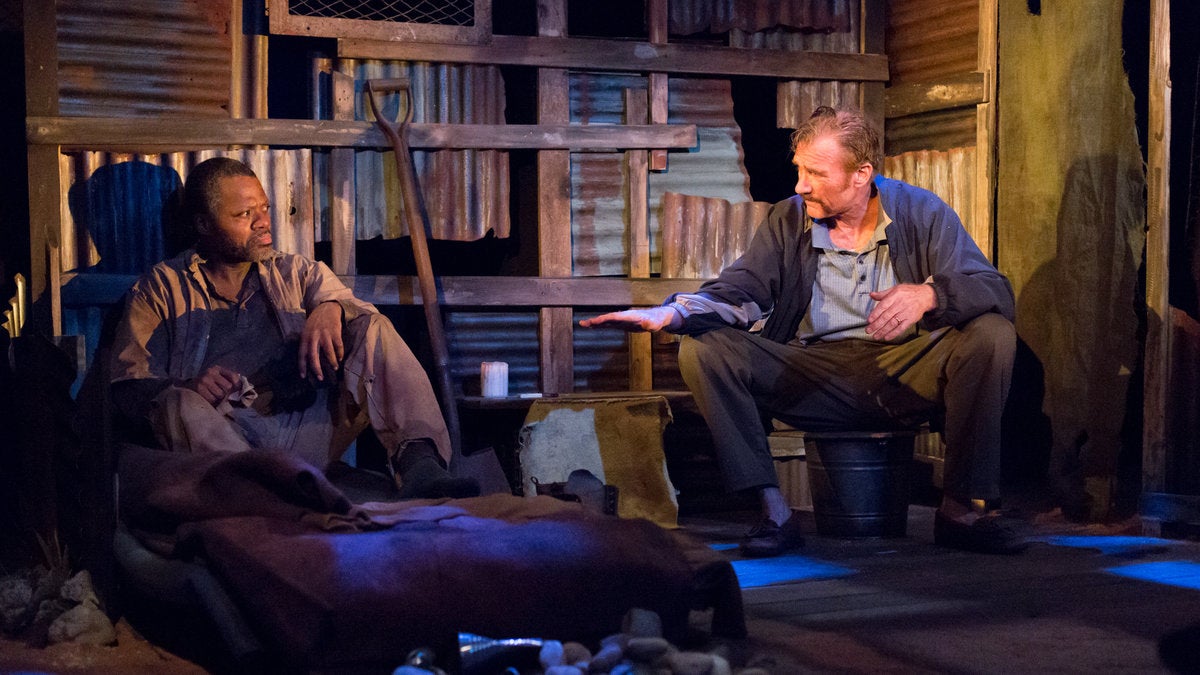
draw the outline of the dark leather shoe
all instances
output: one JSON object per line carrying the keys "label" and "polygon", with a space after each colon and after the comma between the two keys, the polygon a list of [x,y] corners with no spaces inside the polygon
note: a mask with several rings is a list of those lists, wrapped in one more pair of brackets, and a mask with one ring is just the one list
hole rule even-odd
{"label": "dark leather shoe", "polygon": [[995,554],[1010,554],[1019,553],[1029,546],[1029,541],[1019,532],[1013,519],[994,514],[984,515],[969,523],[960,522],[947,517],[940,510],[935,512],[934,527],[934,542],[938,545],[973,552]]}
{"label": "dark leather shoe", "polygon": [[740,547],[742,554],[747,557],[774,557],[788,551],[800,548],[804,545],[804,538],[801,533],[800,518],[794,514],[780,526],[765,516],[747,533]]}

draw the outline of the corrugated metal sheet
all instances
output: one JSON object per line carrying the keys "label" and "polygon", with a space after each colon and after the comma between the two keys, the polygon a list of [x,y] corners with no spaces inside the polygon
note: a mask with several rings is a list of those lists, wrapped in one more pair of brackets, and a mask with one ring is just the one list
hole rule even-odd
{"label": "corrugated metal sheet", "polygon": [[858,4],[858,0],[672,0],[669,4],[669,29],[672,34],[685,35],[700,33],[724,33],[732,28],[752,32],[782,26],[801,30],[822,32],[845,30],[845,19],[844,6],[851,3]]}
{"label": "corrugated metal sheet", "polygon": [[944,76],[972,72],[978,69],[979,0],[905,0],[887,3],[887,47],[892,85],[914,82],[934,81]]}
{"label": "corrugated metal sheet", "polygon": [[174,114],[200,116],[227,117],[231,82],[231,50],[228,32],[230,3],[206,2],[162,2],[158,0],[61,0],[57,3],[60,112],[66,116],[129,116]]}
{"label": "corrugated metal sheet", "polygon": [[[972,232],[973,226],[971,219],[975,205],[975,165],[976,153],[974,147],[962,147],[944,151],[921,150],[885,157],[883,175],[927,189],[937,194],[955,210],[978,243],[990,241],[990,237],[981,237]],[[990,223],[984,223],[983,227],[990,227]],[[989,245],[984,250],[991,250]]]}
{"label": "corrugated metal sheet", "polygon": [[[670,152],[667,172],[649,174],[648,202],[651,215],[651,269],[658,272],[661,247],[659,205],[664,192],[679,192],[740,202],[750,199],[741,146],[741,132],[734,118],[730,83],[726,80],[669,78],[668,123],[697,125],[698,146],[689,152]],[[571,153],[572,198],[573,273],[578,276],[628,274],[628,211],[625,163],[623,153]],[[623,114],[623,98],[625,89],[646,90],[646,78],[632,75],[591,73],[571,75],[571,114],[573,123],[621,123]]]}
{"label": "corrugated metal sheet", "polygon": [[479,395],[480,364],[485,361],[503,361],[508,363],[510,394],[539,392],[539,353],[537,348],[539,316],[537,312],[450,312],[445,313],[452,382],[457,383],[465,395]]}
{"label": "corrugated metal sheet", "polygon": [[[481,239],[490,229],[499,237],[509,237],[511,230],[509,211],[509,156],[505,150],[413,150],[413,159],[428,213],[434,238],[461,241]],[[411,80],[414,123],[505,124],[505,87],[498,67],[364,60],[347,62],[355,74],[356,119],[373,121],[365,93],[365,81],[406,76]],[[394,152],[358,151],[356,155],[356,235],[360,240],[374,237],[395,238],[407,235],[407,223],[403,223]],[[385,116],[395,121],[400,113],[401,95],[391,94],[378,96]]]}
{"label": "corrugated metal sheet", "polygon": [[63,270],[103,271],[109,273],[140,274],[167,254],[169,209],[173,192],[183,184],[190,168],[210,157],[225,156],[241,159],[257,173],[272,204],[272,230],[275,249],[314,257],[314,203],[311,166],[313,153],[307,149],[277,150],[242,150],[209,150],[185,153],[143,154],[80,152],[63,156],[64,192],[68,195],[63,221],[61,256]]}
{"label": "corrugated metal sheet", "polygon": [[926,149],[943,150],[975,144],[977,132],[977,114],[974,107],[970,107],[909,116],[887,120],[885,132],[884,145],[887,153],[900,154],[907,152]]}
{"label": "corrugated metal sheet", "polygon": [[667,192],[662,197],[662,277],[667,278],[712,278],[743,253],[771,205],[767,202],[747,201],[732,203],[726,200]]}
{"label": "corrugated metal sheet", "polygon": [[[826,32],[801,32],[779,28],[750,33],[733,29],[730,34],[730,46],[755,49],[778,49],[790,51],[809,51],[839,53],[859,53],[861,16],[859,2],[846,0],[830,3],[829,11],[834,13],[836,27]],[[818,81],[788,80],[777,83],[777,126],[781,128],[794,128],[809,117],[814,109],[822,105],[838,106],[847,105],[859,105],[860,88],[858,82],[822,80]]]}

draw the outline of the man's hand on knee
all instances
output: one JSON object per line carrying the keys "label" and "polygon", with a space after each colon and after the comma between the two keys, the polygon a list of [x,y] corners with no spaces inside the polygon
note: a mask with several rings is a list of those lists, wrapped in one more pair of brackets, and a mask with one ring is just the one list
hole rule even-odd
{"label": "man's hand on knee", "polygon": [[299,373],[302,378],[306,378],[311,370],[318,381],[324,381],[323,359],[332,366],[334,370],[338,369],[344,357],[344,348],[342,336],[343,322],[343,310],[337,302],[329,301],[320,304],[309,314],[300,338],[299,353]]}

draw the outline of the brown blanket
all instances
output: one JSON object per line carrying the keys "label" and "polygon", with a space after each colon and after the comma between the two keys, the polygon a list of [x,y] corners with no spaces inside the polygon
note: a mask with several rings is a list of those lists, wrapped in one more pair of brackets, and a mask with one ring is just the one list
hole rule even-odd
{"label": "brown blanket", "polygon": [[496,494],[473,499],[352,504],[318,471],[292,456],[266,451],[219,456],[177,454],[127,446],[121,453],[121,507],[123,520],[149,547],[176,557],[202,556],[264,639],[305,667],[356,664],[398,665],[415,645],[451,650],[460,631],[496,637],[534,637],[590,642],[619,631],[623,615],[634,606],[658,611],[668,638],[679,638],[687,629],[689,609],[714,608],[713,632],[734,637],[744,634],[740,592],[729,561],[697,542],[645,520],[607,517],[549,497],[523,498]]}

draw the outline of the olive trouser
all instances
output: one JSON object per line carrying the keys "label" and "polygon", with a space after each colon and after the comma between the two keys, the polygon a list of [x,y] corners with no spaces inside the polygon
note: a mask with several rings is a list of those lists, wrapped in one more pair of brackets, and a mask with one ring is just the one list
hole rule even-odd
{"label": "olive trouser", "polygon": [[1016,339],[1014,325],[1001,315],[988,313],[963,325],[924,332],[901,344],[849,340],[802,345],[783,344],[731,327],[683,338],[679,353],[680,370],[712,433],[718,461],[727,489],[734,491],[779,485],[763,422],[764,414],[806,431],[897,429],[913,426],[940,417],[946,449],[943,486],[947,495],[961,500],[998,498],[1001,473],[1001,417],[1010,386]]}
{"label": "olive trouser", "polygon": [[167,449],[191,451],[240,451],[252,448],[272,448],[292,452],[319,468],[340,457],[357,435],[369,425],[389,453],[396,453],[406,441],[424,438],[433,439],[443,460],[450,462],[451,446],[445,420],[425,371],[386,317],[370,313],[351,320],[342,333],[347,353],[336,378],[336,386],[317,387],[315,402],[301,410],[264,415],[252,408],[222,405],[216,409],[193,390],[171,386],[158,396],[151,421],[161,444]]}

